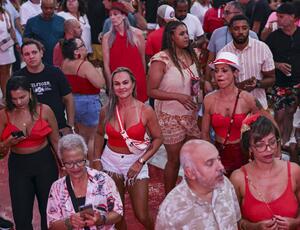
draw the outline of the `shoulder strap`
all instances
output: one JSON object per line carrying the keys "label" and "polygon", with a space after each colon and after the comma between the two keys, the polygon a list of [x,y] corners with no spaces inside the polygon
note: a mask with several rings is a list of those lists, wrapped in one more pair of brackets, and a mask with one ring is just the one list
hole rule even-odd
{"label": "shoulder strap", "polygon": [[66,183],[69,194],[70,195],[73,206],[74,209],[76,213],[79,211],[78,206],[77,200],[75,196],[74,192],[72,188],[70,178],[68,174],[66,177]]}
{"label": "shoulder strap", "polygon": [[85,61],[86,60],[83,60],[78,67],[76,74],[77,76],[78,74],[78,73],[82,65]]}
{"label": "shoulder strap", "polygon": [[287,161],[288,177],[289,181],[291,177],[291,166],[290,161]]}
{"label": "shoulder strap", "polygon": [[238,92],[235,102],[233,111],[231,116],[230,121],[229,127],[224,141],[223,145],[227,145],[226,144],[230,136],[232,125],[234,121],[234,117],[238,101],[240,93],[241,93],[241,91],[239,88]]}
{"label": "shoulder strap", "polygon": [[39,116],[41,120],[42,118],[42,107],[43,107],[41,103],[40,105],[40,115]]}
{"label": "shoulder strap", "polygon": [[116,115],[120,129],[121,130],[120,133],[124,140],[127,140],[129,138],[126,131],[123,126],[121,120],[119,113],[119,110],[117,104],[115,110],[116,111]]}

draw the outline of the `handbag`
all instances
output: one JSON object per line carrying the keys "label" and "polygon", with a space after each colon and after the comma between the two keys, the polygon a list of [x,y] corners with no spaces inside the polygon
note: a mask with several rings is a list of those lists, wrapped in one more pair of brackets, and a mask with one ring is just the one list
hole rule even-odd
{"label": "handbag", "polygon": [[[2,52],[3,50],[3,52],[7,50],[14,45],[15,42],[14,41],[11,37],[12,36],[8,36],[8,37],[4,39],[1,41],[0,42],[0,48]],[[7,18],[6,13],[2,14],[4,15],[5,22],[7,27],[7,30],[10,34],[9,27],[9,26]]]}
{"label": "handbag", "polygon": [[140,155],[146,152],[149,148],[151,144],[150,140],[149,138],[145,138],[144,141],[135,140],[129,137],[127,134],[126,130],[124,129],[120,118],[118,106],[116,106],[116,114],[120,129],[121,129],[120,133],[124,140],[130,152],[137,155]]}
{"label": "handbag", "polygon": [[[224,151],[225,148],[228,140],[230,136],[232,125],[234,121],[234,116],[236,109],[240,93],[241,93],[241,91],[239,88],[238,92],[235,102],[234,107],[230,120],[230,122],[227,132],[224,142],[223,142],[221,151]],[[223,152],[220,152],[220,156],[221,154]]]}

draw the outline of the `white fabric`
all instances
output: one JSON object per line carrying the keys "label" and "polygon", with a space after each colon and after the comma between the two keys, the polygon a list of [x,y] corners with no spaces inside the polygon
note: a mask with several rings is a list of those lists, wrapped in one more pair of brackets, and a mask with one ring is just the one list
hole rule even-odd
{"label": "white fabric", "polygon": [[74,16],[68,12],[61,11],[56,14],[62,17],[66,20],[71,19],[75,19],[79,21],[81,26],[82,32],[82,34],[81,39],[82,39],[84,43],[86,48],[87,48],[88,53],[92,53],[91,36],[91,28],[88,19],[86,15],[82,16],[79,17],[79,20]]}
{"label": "white fabric", "polygon": [[204,16],[205,14],[208,9],[212,7],[211,6],[210,4],[208,5],[203,6],[203,5],[196,1],[195,1],[192,6],[190,10],[191,14],[195,15],[200,21],[203,26]]}
{"label": "white fabric", "polygon": [[34,4],[29,0],[21,5],[20,9],[20,13],[21,25],[26,25],[26,24],[28,20],[29,19],[41,13],[42,13],[41,6],[41,4]]}
{"label": "white fabric", "polygon": [[204,33],[201,22],[200,21],[197,17],[189,13],[188,13],[185,19],[181,21],[185,23],[188,29],[189,36],[190,40],[194,40],[198,37],[204,34]]}
{"label": "white fabric", "polygon": [[[10,64],[15,62],[16,61],[14,53],[13,46],[4,51],[0,50],[0,65]],[[3,22],[1,19],[0,22],[0,41],[9,37],[10,35],[7,29],[8,28],[6,23],[6,21],[4,17],[4,14],[2,14],[3,18]],[[8,24],[9,24],[8,26],[11,27],[11,25],[9,21],[9,16],[6,12],[5,14],[7,19]]]}

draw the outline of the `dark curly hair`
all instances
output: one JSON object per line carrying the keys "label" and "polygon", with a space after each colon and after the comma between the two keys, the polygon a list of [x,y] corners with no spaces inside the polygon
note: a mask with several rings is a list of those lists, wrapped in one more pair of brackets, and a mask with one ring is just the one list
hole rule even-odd
{"label": "dark curly hair", "polygon": [[69,58],[67,59],[73,60],[75,59],[74,52],[77,48],[76,38],[70,38],[72,39],[64,40],[63,40],[62,44],[61,48],[62,46],[62,52],[64,59]]}
{"label": "dark curly hair", "polygon": [[[174,45],[173,44],[172,36],[177,27],[182,26],[186,26],[183,22],[179,21],[170,21],[165,27],[165,29],[163,35],[163,39],[162,46],[161,50],[167,50],[169,53],[171,57],[172,61],[183,76],[183,73],[179,63],[178,58],[176,54]],[[200,76],[202,76],[200,64],[196,54],[190,42],[189,44],[185,49],[190,56],[192,60],[196,65],[198,74]]]}

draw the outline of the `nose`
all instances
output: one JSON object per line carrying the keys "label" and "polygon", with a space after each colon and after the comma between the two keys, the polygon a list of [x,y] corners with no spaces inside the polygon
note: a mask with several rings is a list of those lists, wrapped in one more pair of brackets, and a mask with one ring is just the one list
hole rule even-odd
{"label": "nose", "polygon": [[218,162],[218,170],[222,171],[226,170],[225,169],[221,161],[221,159],[219,159]]}

